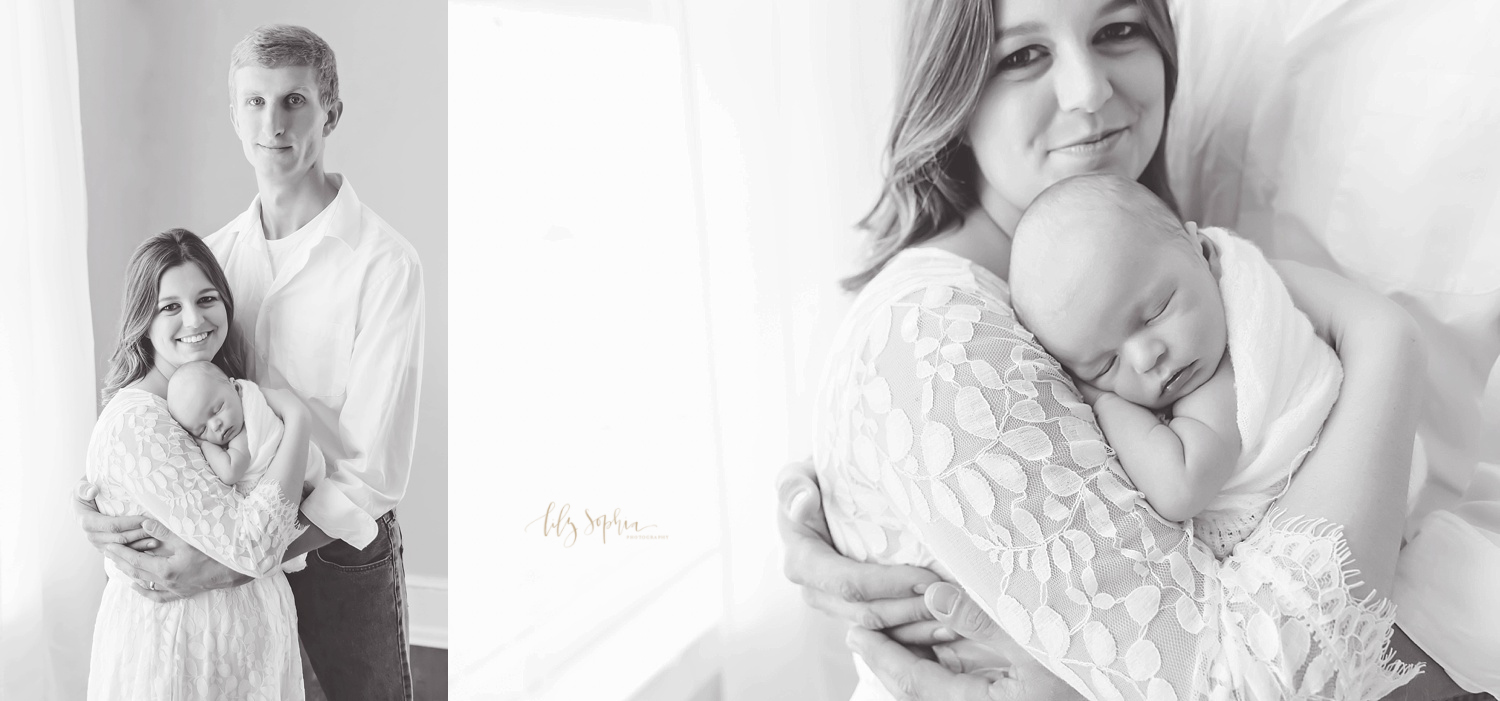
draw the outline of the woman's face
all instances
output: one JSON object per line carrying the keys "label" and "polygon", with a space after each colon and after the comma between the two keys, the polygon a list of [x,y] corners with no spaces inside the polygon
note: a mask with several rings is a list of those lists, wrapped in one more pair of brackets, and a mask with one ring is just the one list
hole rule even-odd
{"label": "woman's face", "polygon": [[198,360],[212,360],[222,346],[228,330],[228,314],[219,291],[196,263],[185,263],[166,270],[161,276],[155,314],[148,332],[148,339],[154,349],[155,367],[168,377],[182,364]]}
{"label": "woman's face", "polygon": [[981,172],[980,203],[1008,231],[1028,204],[1045,188],[1068,176],[1093,172],[1109,172],[1135,179],[1145,170],[1161,138],[1166,111],[1164,62],[1147,28],[1142,10],[1131,0],[996,0],[1000,31],[990,63],[991,75],[966,132]]}

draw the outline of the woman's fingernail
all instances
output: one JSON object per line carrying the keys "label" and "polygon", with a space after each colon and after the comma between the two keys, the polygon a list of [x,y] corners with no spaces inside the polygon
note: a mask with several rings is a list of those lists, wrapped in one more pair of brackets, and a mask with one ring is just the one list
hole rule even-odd
{"label": "woman's fingernail", "polygon": [[940,641],[951,642],[957,639],[957,634],[949,628],[938,628],[934,633],[934,637]]}
{"label": "woman's fingernail", "polygon": [[935,611],[942,615],[947,615],[952,613],[956,604],[958,596],[957,591],[951,587],[944,587],[936,592],[932,598],[932,603]]}
{"label": "woman's fingernail", "polygon": [[799,507],[808,499],[809,493],[805,490],[798,490],[792,497],[788,504],[788,514],[795,515],[798,511]]}
{"label": "woman's fingernail", "polygon": [[929,587],[929,583],[920,583],[914,587],[914,592],[918,595],[922,595]]}
{"label": "woman's fingernail", "polygon": [[158,524],[153,520],[147,519],[142,521],[142,528],[149,532],[156,528]]}

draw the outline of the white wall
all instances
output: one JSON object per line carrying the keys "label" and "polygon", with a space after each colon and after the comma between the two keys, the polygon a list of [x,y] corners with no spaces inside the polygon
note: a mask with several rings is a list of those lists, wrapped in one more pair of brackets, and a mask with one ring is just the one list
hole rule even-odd
{"label": "white wall", "polygon": [[446,4],[439,2],[340,0],[313,3],[275,0],[206,3],[192,0],[77,0],[76,19],[89,226],[89,266],[97,372],[101,379],[114,341],[125,265],[136,244],[166,228],[183,227],[206,237],[247,207],[257,191],[252,170],[243,157],[229,119],[227,85],[228,57],[233,45],[253,27],[270,22],[301,24],[320,34],[336,52],[344,111],[339,128],[329,137],[325,163],[330,171],[346,173],[364,201],[413,243],[421,258],[426,278],[427,330],[419,425],[412,479],[399,510],[406,544],[405,562],[412,589],[414,639],[432,645],[446,619],[447,531],[447,163]]}

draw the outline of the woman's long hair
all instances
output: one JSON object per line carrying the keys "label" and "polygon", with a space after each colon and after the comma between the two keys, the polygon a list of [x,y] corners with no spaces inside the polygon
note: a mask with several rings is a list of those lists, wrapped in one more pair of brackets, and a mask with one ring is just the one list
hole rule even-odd
{"label": "woman's long hair", "polygon": [[227,279],[211,251],[199,237],[185,229],[171,229],[148,239],[136,249],[128,265],[117,345],[110,359],[110,366],[102,392],[102,401],[107,404],[118,391],[144,377],[154,365],[154,351],[148,333],[156,314],[161,277],[168,270],[186,263],[196,264],[219,292],[228,314],[224,342],[213,361],[230,377],[245,377],[246,354],[234,324],[234,301]]}
{"label": "woman's long hair", "polygon": [[[896,254],[953,226],[978,204],[978,164],[963,137],[990,77],[990,58],[998,24],[993,0],[919,0],[910,6],[906,56],[897,95],[897,110],[888,141],[884,184],[877,203],[858,225],[872,235],[866,265],[861,271],[841,281],[845,290],[858,291]],[[1162,138],[1139,180],[1177,211],[1176,202],[1170,192],[1165,161],[1166,127],[1178,76],[1176,38],[1165,0],[1138,0],[1149,32],[1162,55],[1165,75],[1165,110]]]}

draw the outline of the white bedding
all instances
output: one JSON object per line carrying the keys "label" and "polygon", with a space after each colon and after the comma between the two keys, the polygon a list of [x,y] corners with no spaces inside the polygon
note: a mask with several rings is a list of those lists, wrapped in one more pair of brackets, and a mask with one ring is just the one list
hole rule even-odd
{"label": "white bedding", "polygon": [[1427,476],[1416,499],[1394,597],[1401,626],[1467,688],[1500,693],[1500,609],[1489,598],[1500,572],[1500,236],[1500,47],[1500,3],[1477,0],[1352,0],[1173,1],[1179,37],[1181,76],[1167,143],[1174,188],[1187,219],[1234,228],[1273,257],[1296,260],[1334,270],[1388,295],[1412,313],[1427,337],[1427,401],[1419,430],[1413,473]]}

